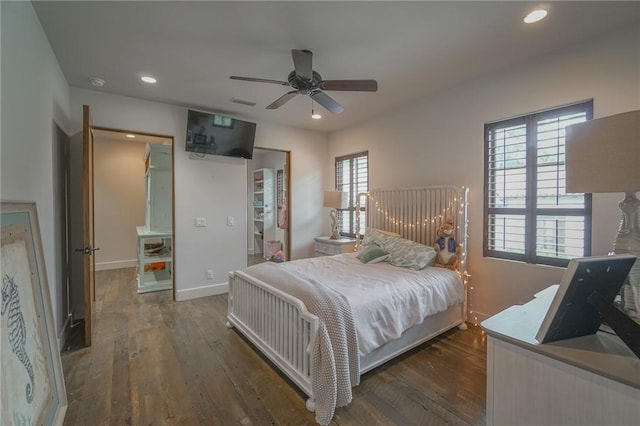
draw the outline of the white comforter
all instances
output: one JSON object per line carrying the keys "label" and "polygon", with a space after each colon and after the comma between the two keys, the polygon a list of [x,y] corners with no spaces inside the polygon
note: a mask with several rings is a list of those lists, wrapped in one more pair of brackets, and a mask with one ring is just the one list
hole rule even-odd
{"label": "white comforter", "polygon": [[460,277],[456,272],[444,268],[428,267],[420,271],[416,271],[394,266],[384,262],[375,264],[364,264],[357,259],[354,252],[340,255],[313,258],[279,264],[284,269],[296,275],[308,276],[315,281],[332,289],[345,296],[351,305],[356,326],[360,355],[364,356],[373,350],[398,337],[411,326],[421,323],[426,317],[445,310],[451,306],[464,302],[464,286]]}

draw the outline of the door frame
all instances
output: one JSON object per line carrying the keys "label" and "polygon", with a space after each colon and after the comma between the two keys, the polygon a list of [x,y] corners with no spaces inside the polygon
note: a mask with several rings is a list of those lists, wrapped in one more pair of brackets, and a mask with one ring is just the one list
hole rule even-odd
{"label": "door frame", "polygon": [[[291,151],[282,149],[270,148],[255,146],[254,149],[259,149],[264,151],[268,151],[285,154],[285,164],[284,171],[286,178],[286,195],[287,218],[288,228],[286,234],[285,253],[285,257],[287,260],[291,260],[291,242],[292,238],[291,207],[291,199],[292,195],[291,190]],[[247,227],[247,241],[249,237],[248,234],[250,232]],[[249,200],[249,196],[247,193],[247,200]],[[249,172],[247,171],[247,177]]]}
{"label": "door frame", "polygon": [[76,248],[76,251],[81,251],[83,255],[84,321],[84,346],[91,346],[92,342],[93,318],[93,303],[95,300],[95,251],[94,216],[93,181],[94,183],[93,168],[93,137],[91,125],[90,108],[88,105],[83,105],[82,122],[82,193],[82,213],[83,224],[82,228],[83,242],[83,248]]}

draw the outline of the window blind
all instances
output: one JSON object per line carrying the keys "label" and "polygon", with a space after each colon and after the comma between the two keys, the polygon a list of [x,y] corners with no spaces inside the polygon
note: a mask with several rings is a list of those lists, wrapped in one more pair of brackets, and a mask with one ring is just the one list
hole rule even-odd
{"label": "window blind", "polygon": [[592,102],[589,101],[485,125],[485,208],[484,255],[528,262],[555,265],[566,265],[571,257],[589,256],[591,243],[591,198],[589,194],[576,194],[566,193],[564,138],[566,126],[585,121],[592,118]]}
{"label": "window blind", "polygon": [[355,225],[356,214],[360,214],[360,223],[365,224],[365,212],[363,207],[359,212],[356,212],[356,199],[358,193],[364,193],[368,191],[368,151],[335,158],[335,179],[337,191],[343,191],[348,193],[349,207],[338,211],[338,225],[340,234],[346,236],[355,237],[356,230]]}

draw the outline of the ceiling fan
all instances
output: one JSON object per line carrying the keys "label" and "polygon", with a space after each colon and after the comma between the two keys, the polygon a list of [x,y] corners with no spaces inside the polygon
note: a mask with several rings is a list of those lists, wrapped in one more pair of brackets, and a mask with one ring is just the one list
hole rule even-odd
{"label": "ceiling fan", "polygon": [[367,80],[323,80],[319,73],[312,69],[312,52],[308,50],[301,50],[291,49],[294,66],[294,70],[289,73],[286,81],[235,76],[230,76],[230,79],[277,84],[291,87],[295,89],[286,93],[265,108],[268,109],[275,109],[279,108],[298,94],[308,95],[315,101],[333,114],[340,114],[345,108],[323,91],[364,91],[373,92],[377,91],[377,81],[369,79]]}

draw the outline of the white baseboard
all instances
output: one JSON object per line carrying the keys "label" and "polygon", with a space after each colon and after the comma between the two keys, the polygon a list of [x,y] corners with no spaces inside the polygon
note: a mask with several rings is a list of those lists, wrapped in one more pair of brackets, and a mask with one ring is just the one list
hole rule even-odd
{"label": "white baseboard", "polygon": [[96,263],[96,271],[108,270],[135,267],[139,264],[138,263],[137,259],[131,260],[116,261]]}
{"label": "white baseboard", "polygon": [[216,295],[223,294],[228,292],[228,283],[222,283],[198,287],[190,289],[176,291],[176,300],[181,301],[193,299],[203,297]]}

